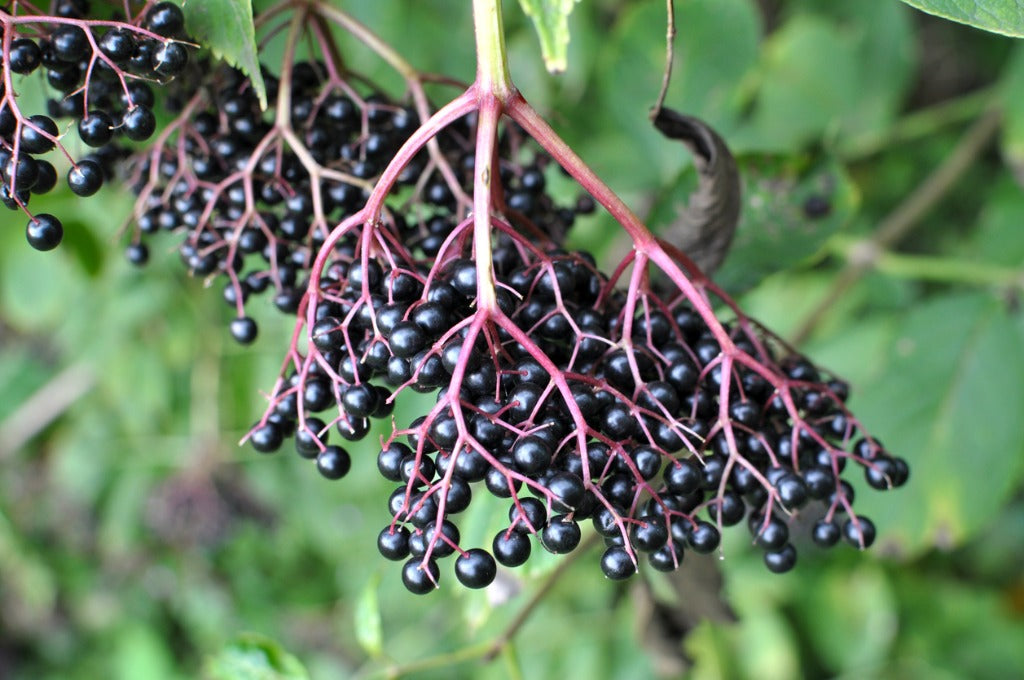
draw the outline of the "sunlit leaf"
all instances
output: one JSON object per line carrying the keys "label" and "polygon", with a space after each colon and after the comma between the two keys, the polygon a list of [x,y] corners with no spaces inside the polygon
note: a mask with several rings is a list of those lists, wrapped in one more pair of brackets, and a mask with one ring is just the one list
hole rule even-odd
{"label": "sunlit leaf", "polygon": [[377,593],[380,583],[379,574],[375,574],[366,584],[362,590],[356,603],[354,615],[355,634],[359,643],[369,656],[376,658],[382,654],[383,641],[380,608]]}
{"label": "sunlit leaf", "polygon": [[1015,37],[1024,37],[1024,6],[1017,0],[902,0],[907,4],[928,13],[988,31]]}
{"label": "sunlit leaf", "polygon": [[259,64],[251,0],[203,0],[199,2],[182,2],[188,34],[211,50],[213,54],[240,70],[250,78],[254,90],[263,106],[267,106],[266,91]]}
{"label": "sunlit leaf", "polygon": [[211,680],[308,680],[309,674],[299,661],[274,641],[257,634],[249,633],[241,636],[206,661],[205,676]]}
{"label": "sunlit leaf", "polygon": [[[867,490],[857,496],[857,509],[878,523],[884,542],[897,551],[915,551],[932,546],[948,548],[961,544],[992,519],[1024,474],[1024,423],[1018,415],[1024,410],[1024,354],[1019,350],[1024,342],[1024,327],[997,298],[983,294],[948,295],[915,307],[897,330],[889,352],[892,357],[876,381],[856,391],[853,408],[893,454],[907,458],[913,471],[907,487],[883,493]],[[864,357],[863,361],[884,361],[884,357]]]}
{"label": "sunlit leaf", "polygon": [[577,0],[519,0],[522,10],[532,19],[540,41],[543,58],[549,71],[553,73],[564,71],[567,66],[567,54],[570,37],[569,32],[568,19]]}

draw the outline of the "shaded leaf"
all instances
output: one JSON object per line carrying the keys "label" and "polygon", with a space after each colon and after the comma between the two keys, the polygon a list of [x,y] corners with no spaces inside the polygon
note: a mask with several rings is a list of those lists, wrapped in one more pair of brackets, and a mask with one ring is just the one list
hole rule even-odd
{"label": "shaded leaf", "polygon": [[728,140],[737,148],[752,148],[764,151],[789,151],[796,147],[818,142],[826,135],[841,141],[849,135],[882,132],[894,119],[904,100],[914,56],[907,12],[894,3],[835,3],[849,10],[837,18],[807,13],[795,15],[767,38],[756,70],[748,80],[749,105],[753,109],[749,125]]}
{"label": "shaded leaf", "polygon": [[882,537],[880,549],[915,552],[933,546],[948,548],[959,545],[991,521],[1024,474],[1024,423],[1019,416],[1024,409],[1024,355],[1020,351],[1024,338],[1024,324],[1006,311],[1004,302],[984,294],[949,295],[917,306],[897,330],[891,351],[894,355],[876,382],[863,386],[854,393],[853,408],[893,454],[907,458],[912,468],[911,481],[905,488],[885,493],[864,490],[857,498],[857,510],[876,520]]}
{"label": "shaded leaf", "polygon": [[[594,69],[604,77],[596,79],[599,97],[580,117],[595,119],[601,127],[578,141],[588,150],[587,161],[608,168],[618,180],[616,189],[649,191],[651,186],[657,186],[689,164],[689,155],[667,140],[648,124],[648,115],[660,87],[665,57],[665,8],[663,3],[629,3],[618,18],[613,32],[602,41]],[[676,59],[666,105],[702,119],[719,131],[735,153],[738,149],[732,133],[740,116],[738,93],[744,75],[757,62],[759,31],[757,8],[746,0],[690,0],[677,4],[676,24],[682,28],[676,42]]]}
{"label": "shaded leaf", "polygon": [[1024,45],[1017,45],[1000,79],[1001,97],[1003,105],[1003,117],[1001,149],[1004,160],[1014,175],[1019,185],[1024,186],[1024,109],[1019,103],[1024,100]]}
{"label": "shaded leaf", "polygon": [[186,2],[182,3],[188,34],[212,51],[214,55],[240,70],[250,78],[253,88],[264,108],[267,104],[266,90],[259,64],[251,0],[203,0],[199,2]]}
{"label": "shaded leaf", "polygon": [[906,4],[928,13],[984,30],[1014,37],[1024,37],[1024,6],[1017,0],[903,0]]}
{"label": "shaded leaf", "polygon": [[354,615],[355,634],[358,642],[367,654],[374,658],[380,657],[383,650],[381,616],[380,607],[377,593],[380,583],[380,575],[375,573],[363,588],[356,603]]}
{"label": "shaded leaf", "polygon": [[[808,569],[805,573],[805,587],[794,589],[794,598],[799,605],[795,610],[804,623],[802,627],[829,668],[838,669],[868,668],[883,663],[895,642],[898,631],[898,603],[892,584],[883,570],[866,560],[851,573],[844,570]],[[815,549],[808,549],[807,555],[815,554]],[[819,625],[823,621],[828,621],[827,625]]]}
{"label": "shaded leaf", "polygon": [[543,57],[548,70],[553,73],[564,71],[567,66],[567,54],[570,37],[569,32],[568,19],[577,0],[519,0],[520,5],[525,14],[529,16],[533,22],[539,38]]}
{"label": "shaded leaf", "polygon": [[[771,273],[795,266],[818,252],[826,241],[849,220],[858,202],[857,191],[840,164],[830,159],[811,165],[798,160],[764,156],[739,158],[743,187],[740,221],[729,252],[714,279],[731,293],[741,292],[755,286]],[[673,190],[659,199],[648,221],[659,232],[676,220],[680,211],[685,210],[693,185],[693,171],[689,170],[676,184]]]}
{"label": "shaded leaf", "polygon": [[208,659],[205,668],[205,676],[211,680],[308,680],[309,674],[299,661],[274,641],[254,633],[246,633],[225,647],[214,656]]}

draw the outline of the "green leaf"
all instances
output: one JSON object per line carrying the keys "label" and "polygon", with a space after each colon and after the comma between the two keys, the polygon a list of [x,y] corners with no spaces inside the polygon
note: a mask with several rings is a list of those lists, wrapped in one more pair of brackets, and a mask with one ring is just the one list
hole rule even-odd
{"label": "green leaf", "polygon": [[846,7],[844,17],[805,13],[796,14],[765,40],[757,69],[748,80],[751,113],[748,125],[730,140],[733,144],[765,151],[788,152],[797,147],[820,141],[823,136],[833,137],[840,141],[851,135],[870,133],[880,134],[891,123],[905,100],[914,57],[910,46],[913,42],[908,12],[894,3],[829,3],[830,8]]}
{"label": "green leaf", "polygon": [[[803,619],[801,629],[806,633],[828,668],[850,670],[875,667],[884,662],[895,640],[897,628],[888,623],[896,619],[898,603],[893,587],[884,571],[869,561],[864,561],[851,570],[813,568],[808,570],[803,587],[794,589],[794,599],[798,605],[794,609],[796,616]],[[815,625],[822,621],[828,621],[827,625]]]}
{"label": "green leaf", "polygon": [[379,573],[375,573],[363,588],[356,603],[354,615],[354,621],[355,633],[357,640],[367,654],[374,658],[379,658],[383,652],[381,614],[377,591],[380,583]]}
{"label": "green leaf", "polygon": [[[615,22],[614,29],[603,36],[595,62],[596,98],[575,116],[581,126],[596,121],[588,133],[569,140],[588,152],[584,157],[599,169],[605,168],[616,177],[616,190],[649,192],[651,187],[662,185],[690,162],[685,151],[679,144],[670,144],[647,120],[661,83],[665,59],[665,3],[628,2]],[[759,33],[757,9],[749,0],[689,0],[676,6],[676,21],[681,30],[676,42],[675,64],[666,104],[683,113],[701,118],[723,136],[735,154],[738,150],[733,133],[741,113],[738,106],[739,83],[757,61]]]}
{"label": "green leaf", "polygon": [[1001,149],[1004,160],[1020,184],[1024,185],[1024,107],[1019,106],[1019,102],[1024,101],[1024,45],[1017,45],[1003,71],[999,84],[1002,103],[1003,119]]}
{"label": "green leaf", "polygon": [[266,89],[260,69],[251,0],[203,0],[199,2],[182,2],[188,33],[212,51],[214,55],[240,70],[249,77],[263,108],[267,106]]}
{"label": "green leaf", "polygon": [[864,489],[857,497],[857,509],[878,523],[883,553],[886,547],[898,552],[917,552],[932,546],[947,548],[962,544],[992,520],[1024,474],[1024,423],[1019,416],[1024,410],[1024,352],[1024,325],[1007,311],[1005,302],[984,293],[946,296],[913,308],[897,331],[888,351],[892,357],[876,381],[855,390],[852,407],[864,424],[895,455],[906,457],[911,466],[911,480],[904,488],[884,493]]}
{"label": "green leaf", "polygon": [[254,633],[246,633],[207,660],[205,667],[205,676],[211,680],[308,680],[310,676],[300,662],[277,643],[270,639]]}
{"label": "green leaf", "polygon": [[920,10],[934,15],[984,30],[1014,37],[1024,37],[1024,6],[1017,0],[902,0],[907,4]]}
{"label": "green leaf", "polygon": [[568,18],[578,0],[519,0],[523,12],[530,17],[533,22],[539,38],[543,57],[548,70],[553,73],[563,72],[567,66],[567,51],[570,37],[569,33]]}

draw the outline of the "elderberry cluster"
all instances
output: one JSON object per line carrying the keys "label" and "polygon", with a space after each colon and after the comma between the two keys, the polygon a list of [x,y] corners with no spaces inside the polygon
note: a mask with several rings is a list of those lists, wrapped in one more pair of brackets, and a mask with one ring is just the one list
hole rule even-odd
{"label": "elderberry cluster", "polygon": [[[242,73],[225,65],[214,70],[188,98],[181,97],[182,112],[169,129],[165,141],[135,159],[131,185],[137,196],[137,234],[126,253],[132,262],[143,265],[148,259],[147,237],[163,230],[184,235],[179,252],[189,271],[198,276],[224,275],[223,298],[238,313],[229,326],[232,336],[244,345],[257,338],[258,325],[243,309],[251,295],[271,292],[274,306],[284,313],[295,313],[309,281],[307,273],[330,230],[364,205],[371,187],[392,156],[420,124],[420,117],[412,106],[395,102],[377,89],[357,88],[321,60],[294,63],[286,75],[289,100],[280,101],[280,76],[265,69],[263,75],[271,106],[264,112],[249,81]],[[399,176],[388,218],[402,249],[411,257],[434,258],[466,210],[456,199],[456,191],[472,191],[473,158],[470,126],[465,123],[451,127],[438,138],[441,158],[454,169],[455,183],[447,182],[425,151],[414,159]],[[503,176],[521,186],[508,197],[510,209],[543,228],[565,232],[578,211],[557,207],[544,190],[543,174],[536,163],[525,168],[510,164],[502,168]]]}
{"label": "elderberry cluster", "polygon": [[[495,138],[483,134],[482,110],[426,124],[427,110],[402,105],[342,71],[328,49],[322,61],[301,62],[264,77],[276,109],[262,113],[246,79],[224,70],[184,103],[178,129],[139,166],[140,231],[180,230],[188,234],[181,254],[195,273],[228,275],[224,298],[238,310],[231,333],[249,343],[257,332],[243,305],[248,294],[273,288],[276,307],[298,315],[296,334],[266,411],[246,437],[259,452],[277,452],[287,440],[328,479],[342,479],[353,465],[348,443],[365,439],[374,419],[392,419],[392,434],[379,443],[378,471],[395,486],[386,503],[391,519],[378,536],[381,555],[402,563],[402,581],[414,594],[433,591],[441,580],[440,560],[453,556],[456,579],[470,588],[486,587],[500,566],[514,568],[527,562],[535,542],[550,553],[569,554],[591,530],[606,542],[600,566],[609,579],[628,578],[643,556],[655,570],[676,570],[687,552],[715,552],[723,528],[745,522],[770,571],[785,572],[795,565],[794,517],[810,518],[814,543],[829,547],[841,539],[863,550],[876,534],[870,519],[854,513],[850,469],[860,468],[873,488],[888,489],[905,484],[909,469],[866,433],[845,405],[848,389],[746,317],[706,280],[652,276],[651,245],[627,258],[607,276],[589,253],[564,249],[565,237],[578,215],[594,210],[589,195],[566,208],[547,191],[556,163],[536,148],[520,122],[501,121]],[[456,517],[482,492],[508,504],[508,521],[486,546],[463,546]],[[410,422],[395,423],[394,402],[407,390],[435,396],[433,406]],[[716,295],[736,314],[729,324],[716,318],[704,295]],[[474,214],[474,194],[490,207],[483,217]],[[493,165],[481,170],[474,159],[493,154]]]}
{"label": "elderberry cluster", "polygon": [[[858,549],[870,546],[876,533],[870,520],[853,512],[854,489],[841,476],[850,460],[862,467],[871,487],[882,489],[900,486],[908,479],[906,462],[888,455],[876,440],[857,437],[857,423],[845,408],[846,384],[823,377],[806,359],[790,353],[777,360],[770,343],[747,322],[726,329],[737,349],[754,361],[726,366],[719,340],[683,297],[660,299],[653,290],[625,292],[600,273],[588,253],[563,251],[549,241],[541,248],[509,224],[496,236],[492,259],[497,313],[487,318],[478,311],[478,266],[468,255],[468,221],[456,228],[433,260],[364,257],[359,247],[364,231],[356,231],[336,248],[338,254],[320,280],[320,299],[312,313],[310,354],[277,388],[272,409],[250,434],[257,451],[274,451],[293,433],[298,454],[314,460],[325,478],[343,478],[352,463],[346,448],[330,441],[333,429],[343,440],[358,441],[370,430],[370,419],[391,416],[395,396],[404,389],[437,394],[436,407],[390,436],[378,455],[378,470],[389,481],[400,483],[387,502],[393,520],[379,535],[379,550],[387,559],[404,560],[403,582],[414,593],[430,592],[439,581],[438,559],[457,554],[455,576],[468,587],[484,587],[496,576],[496,563],[511,568],[525,563],[532,550],[531,534],[551,553],[569,553],[579,545],[586,519],[607,544],[600,564],[607,577],[618,579],[634,574],[639,553],[656,569],[677,569],[686,551],[708,553],[718,548],[721,528],[748,520],[753,542],[764,550],[766,567],[777,573],[793,568],[797,556],[787,528],[797,512],[815,516],[814,542],[828,548],[842,536]],[[479,489],[509,501],[509,525],[495,536],[489,549],[462,549],[453,516],[465,510]],[[398,233],[378,226],[384,240],[399,242]],[[761,366],[778,366],[775,375]]]}
{"label": "elderberry cluster", "polygon": [[[105,180],[114,175],[116,162],[127,155],[120,142],[142,142],[155,133],[154,94],[148,82],[160,83],[181,73],[188,66],[189,50],[183,42],[184,18],[179,7],[169,2],[156,3],[140,16],[103,20],[101,9],[94,12],[88,0],[59,0],[52,16],[25,15],[17,17],[0,12],[3,34],[3,47],[0,62],[5,74],[31,75],[41,72],[54,94],[47,102],[47,113],[24,114],[18,105],[16,92],[6,89],[7,77],[0,84],[0,199],[7,208],[28,213],[27,239],[38,250],[52,250],[63,240],[62,220],[50,214],[32,214],[27,207],[32,194],[45,194],[55,187],[59,177],[53,162],[41,157],[58,148],[70,164],[65,180],[73,193],[84,198],[98,192]],[[81,143],[95,150],[75,160],[58,122],[67,119],[74,121]],[[107,14],[116,17],[110,7]]]}

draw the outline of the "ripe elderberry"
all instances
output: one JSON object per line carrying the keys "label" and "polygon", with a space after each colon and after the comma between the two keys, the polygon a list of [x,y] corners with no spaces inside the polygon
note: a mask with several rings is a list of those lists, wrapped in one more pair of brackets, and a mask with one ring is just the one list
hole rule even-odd
{"label": "ripe elderberry", "polygon": [[458,557],[455,562],[455,572],[458,580],[467,587],[477,589],[487,587],[494,579],[497,572],[497,566],[494,558],[486,550],[475,548],[467,551]]}
{"label": "ripe elderberry", "polygon": [[27,240],[32,247],[40,251],[47,251],[56,248],[60,243],[63,237],[63,226],[57,218],[49,214],[39,214],[29,220],[26,232]]}

